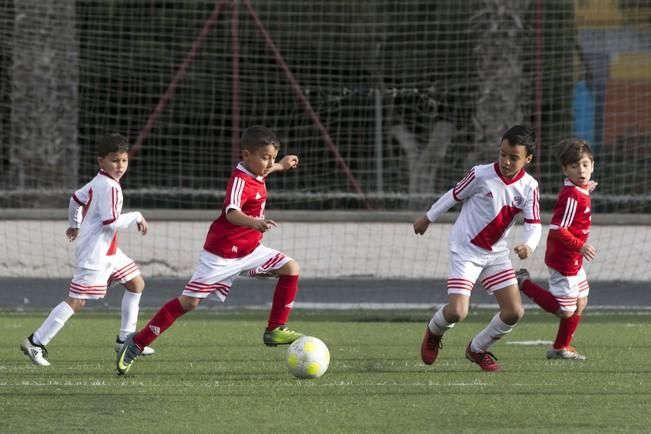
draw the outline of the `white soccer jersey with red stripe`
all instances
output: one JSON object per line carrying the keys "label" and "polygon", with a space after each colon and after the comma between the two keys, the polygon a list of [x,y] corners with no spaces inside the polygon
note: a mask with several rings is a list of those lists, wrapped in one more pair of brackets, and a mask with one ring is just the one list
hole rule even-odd
{"label": "white soccer jersey with red stripe", "polygon": [[456,201],[463,201],[463,206],[451,232],[449,240],[452,247],[456,246],[461,247],[471,244],[488,251],[502,251],[508,249],[506,239],[518,213],[523,212],[525,224],[536,225],[540,226],[539,197],[538,184],[535,179],[523,170],[510,179],[502,176],[497,163],[474,166],[465,178],[455,185],[451,192]]}
{"label": "white soccer jersey with red stripe", "polygon": [[[81,207],[83,216],[75,243],[76,247],[75,252],[78,267],[92,269],[100,269],[105,267],[109,256],[113,255],[117,247],[117,229],[114,224],[120,216],[123,203],[122,189],[119,182],[101,170],[92,180],[74,193],[72,197],[73,201]],[[78,226],[78,221],[69,221],[70,227]],[[77,211],[68,214],[79,215]]]}
{"label": "white soccer jersey with red stripe", "polygon": [[263,219],[267,195],[265,177],[257,176],[249,171],[240,163],[233,171],[227,185],[225,198],[220,216],[210,226],[204,245],[204,250],[224,258],[239,258],[247,255],[254,251],[261,241],[263,236],[260,231],[246,227],[232,224],[226,218],[226,213],[232,209],[238,210],[250,217]]}

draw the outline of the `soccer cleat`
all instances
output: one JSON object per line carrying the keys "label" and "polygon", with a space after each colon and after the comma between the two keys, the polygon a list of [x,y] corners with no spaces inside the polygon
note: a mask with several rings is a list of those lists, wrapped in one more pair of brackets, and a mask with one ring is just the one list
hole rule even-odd
{"label": "soccer cleat", "polygon": [[516,274],[516,278],[518,285],[518,286],[521,290],[523,284],[525,280],[530,280],[530,274],[527,269],[521,268],[520,270],[516,271],[515,276]]}
{"label": "soccer cleat", "polygon": [[436,361],[439,351],[442,347],[442,336],[433,334],[427,325],[426,331],[421,344],[421,358],[424,363],[428,365],[432,364]]}
{"label": "soccer cleat", "polygon": [[120,351],[117,355],[117,359],[116,368],[117,366],[118,375],[125,375],[129,370],[133,362],[137,357],[141,355],[142,351],[137,347],[133,340],[135,333],[130,333],[127,337]]}
{"label": "soccer cleat", "polygon": [[51,366],[47,359],[48,355],[47,350],[45,346],[33,343],[33,334],[28,337],[24,339],[20,346],[23,353],[29,357],[34,365],[41,366]]}
{"label": "soccer cleat", "polygon": [[554,359],[577,360],[586,360],[586,356],[582,355],[577,352],[575,348],[569,346],[566,348],[558,349],[554,348],[550,348],[546,353],[547,359]]}
{"label": "soccer cleat", "polygon": [[502,366],[495,361],[497,360],[496,356],[489,352],[475,352],[471,350],[471,341],[467,344],[465,355],[467,359],[474,363],[478,364],[483,371],[490,372],[498,372],[502,371]]}
{"label": "soccer cleat", "polygon": [[[155,353],[154,349],[148,346],[145,346],[142,351],[140,355],[142,356],[146,356],[151,355]],[[115,346],[114,346],[116,353],[119,353],[124,345],[124,341],[120,341],[119,336],[116,339]]]}
{"label": "soccer cleat", "polygon": [[281,345],[290,344],[296,340],[303,336],[303,334],[288,329],[284,326],[280,326],[272,330],[265,330],[263,337],[263,343],[268,346],[274,346]]}

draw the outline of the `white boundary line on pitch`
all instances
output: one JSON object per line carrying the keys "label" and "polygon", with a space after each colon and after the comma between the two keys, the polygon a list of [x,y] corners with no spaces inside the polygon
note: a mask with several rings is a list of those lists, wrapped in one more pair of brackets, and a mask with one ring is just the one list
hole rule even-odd
{"label": "white boundary line on pitch", "polygon": [[[306,309],[341,310],[353,310],[357,309],[370,310],[420,310],[438,308],[444,304],[408,303],[372,303],[368,302],[350,303],[320,302],[296,302],[293,308]],[[587,310],[634,311],[638,312],[642,311],[651,313],[651,306],[606,305],[588,305]],[[479,309],[497,309],[500,307],[496,304],[471,304],[469,307]],[[529,304],[524,304],[525,309],[539,309],[537,305]],[[263,307],[268,309],[268,306]]]}

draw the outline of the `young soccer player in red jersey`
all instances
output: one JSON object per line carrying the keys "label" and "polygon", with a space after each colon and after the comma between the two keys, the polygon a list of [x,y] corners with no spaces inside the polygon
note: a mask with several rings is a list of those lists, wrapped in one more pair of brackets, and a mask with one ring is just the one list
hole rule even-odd
{"label": "young soccer player in red jersey", "polygon": [[[116,351],[120,350],[127,335],[135,331],[139,310],[139,303],[145,284],[137,265],[117,247],[117,231],[135,223],[144,236],[148,229],[147,222],[139,211],[121,214],[123,199],[120,181],[128,169],[128,144],[126,139],[118,134],[110,134],[100,140],[97,147],[97,160],[100,170],[92,180],[74,193],[70,199],[68,216],[69,224],[66,235],[70,241],[75,241],[75,270],[69,289],[68,297],[53,309],[39,328],[22,342],[21,349],[36,366],[49,366],[46,346],[62,328],[72,315],[84,307],[86,300],[104,298],[108,286],[112,281],[121,283],[125,288],[121,306],[121,325],[115,346]],[[154,350],[148,347],[142,354],[151,354]]]}
{"label": "young soccer player in red jersey", "polygon": [[428,212],[414,223],[415,234],[424,234],[431,223],[457,203],[463,202],[463,206],[449,237],[448,303],[434,314],[427,326],[421,346],[421,358],[425,364],[433,364],[438,355],[443,334],[468,315],[471,291],[478,278],[487,292],[495,296],[500,309],[487,326],[468,343],[465,354],[468,359],[477,364],[484,371],[496,372],[502,370],[494,355],[488,351],[489,347],[511,330],[524,314],[514,270],[510,260],[506,239],[516,215],[523,212],[525,224],[524,241],[513,249],[521,259],[529,257],[539,242],[541,232],[537,181],[523,170],[533,157],[535,140],[534,130],[517,124],[505,133],[500,144],[499,157],[496,163],[474,166],[468,175],[434,203]]}
{"label": "young soccer player in red jersey", "polygon": [[270,346],[289,344],[303,335],[285,327],[298,290],[299,265],[296,261],[277,250],[266,247],[260,243],[264,233],[278,224],[274,221],[266,218],[264,213],[267,196],[265,181],[270,173],[297,168],[299,159],[294,155],[288,155],[276,162],[280,142],[274,133],[265,127],[253,126],[244,131],[241,139],[242,159],[232,173],[226,189],[226,195],[220,215],[210,226],[196,270],[180,296],[171,300],[161,308],[141,331],[128,337],[126,344],[117,359],[118,374],[125,374],[130,368],[134,359],[139,356],[144,348],[157,338],[181,316],[197,307],[203,299],[211,296],[220,301],[225,301],[234,280],[240,273],[250,271],[254,274],[272,274],[279,277],[273,297],[271,309],[263,336],[263,344]]}
{"label": "young soccer player in red jersey", "polygon": [[546,354],[549,359],[561,359],[584,360],[585,356],[578,353],[570,344],[582,317],[582,313],[587,303],[589,287],[583,265],[583,259],[592,260],[596,254],[596,249],[587,243],[591,222],[591,205],[590,192],[597,184],[589,180],[594,170],[593,152],[586,141],[578,138],[564,139],[559,144],[558,154],[563,173],[566,177],[555,206],[549,230],[545,260],[549,273],[549,291],[532,282],[527,269],[521,269],[516,273],[521,291],[547,312],[553,313],[561,319],[555,341]]}

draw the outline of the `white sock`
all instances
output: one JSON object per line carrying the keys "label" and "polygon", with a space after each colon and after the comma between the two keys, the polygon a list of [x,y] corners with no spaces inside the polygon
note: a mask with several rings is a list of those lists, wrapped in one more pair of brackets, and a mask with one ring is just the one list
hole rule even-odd
{"label": "white sock", "polygon": [[121,324],[119,334],[119,338],[122,342],[125,340],[128,334],[135,332],[136,328],[139,311],[139,303],[142,293],[136,293],[125,290],[122,298],[121,307]]}
{"label": "white sock", "polygon": [[490,346],[507,334],[510,333],[515,325],[508,325],[502,321],[498,312],[491,320],[485,329],[484,329],[477,335],[474,338],[471,342],[470,347],[473,352],[486,352]]}
{"label": "white sock", "polygon": [[68,319],[76,312],[64,301],[51,310],[49,315],[39,328],[33,333],[33,340],[35,344],[43,345],[47,345],[63,327]]}
{"label": "white sock", "polygon": [[435,335],[442,336],[445,332],[454,327],[455,323],[448,323],[445,319],[443,313],[443,307],[441,307],[434,315],[429,322],[428,326],[430,331]]}

